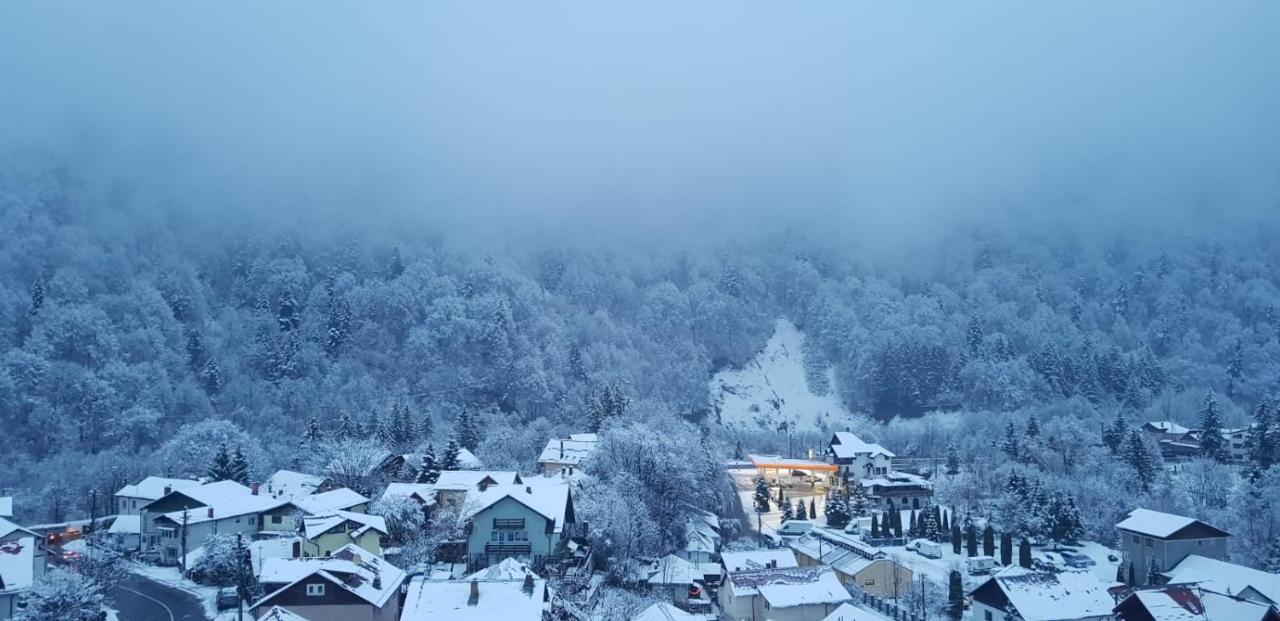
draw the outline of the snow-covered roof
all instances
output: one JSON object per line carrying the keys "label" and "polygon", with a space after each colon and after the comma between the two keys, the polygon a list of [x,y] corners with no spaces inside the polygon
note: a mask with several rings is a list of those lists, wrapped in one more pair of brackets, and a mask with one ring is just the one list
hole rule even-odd
{"label": "snow-covered roof", "polygon": [[1190,555],[1165,574],[1169,577],[1168,585],[1199,584],[1202,588],[1223,594],[1240,595],[1247,589],[1251,588],[1271,603],[1280,604],[1280,574],[1274,574],[1198,555]]}
{"label": "snow-covered roof", "polygon": [[305,535],[308,539],[312,540],[325,534],[348,521],[355,522],[361,526],[351,531],[350,536],[354,539],[363,535],[367,530],[372,529],[385,535],[388,531],[384,517],[338,510],[329,514],[305,517],[303,522]]}
{"label": "snow-covered roof", "polygon": [[[598,448],[598,439],[595,434],[575,434],[568,439],[550,439],[538,459],[538,463],[562,464],[566,465],[577,466],[587,459]],[[574,436],[591,438],[582,440],[574,439]]]}
{"label": "snow-covered roof", "polygon": [[1094,617],[1109,618],[1115,603],[1113,596],[1108,592],[1109,584],[1103,582],[1090,571],[1069,571],[1058,573],[1036,572],[1013,566],[998,572],[974,591],[975,596],[993,581],[1025,621],[1053,621]]}
{"label": "snow-covered roof", "polygon": [[721,553],[721,561],[728,572],[748,571],[772,567],[783,568],[796,567],[798,564],[794,554],[790,549],[761,549],[756,550],[725,552]]}
{"label": "snow-covered roof", "polygon": [[311,495],[324,483],[325,477],[281,469],[272,474],[266,481],[264,486],[268,494],[275,497],[282,498]]}
{"label": "snow-covered roof", "polygon": [[783,469],[788,468],[799,470],[809,470],[833,472],[838,470],[837,466],[823,462],[805,459],[787,458],[774,454],[749,454],[747,459],[757,468]]}
{"label": "snow-covered roof", "polygon": [[278,606],[274,606],[257,619],[260,621],[308,621],[307,619],[284,608]]}
{"label": "snow-covered roof", "polygon": [[0,518],[0,538],[4,538],[16,532],[33,537],[40,538],[38,534],[33,531],[4,518]]}
{"label": "snow-covered roof", "polygon": [[540,577],[526,564],[514,558],[506,558],[497,564],[478,571],[466,577],[467,580],[493,581],[513,581],[518,580],[523,581],[526,575],[531,575],[536,579]]}
{"label": "snow-covered roof", "polygon": [[920,476],[910,473],[898,471],[891,471],[887,474],[859,480],[864,488],[878,487],[883,488],[915,488],[932,489],[932,483]]}
{"label": "snow-covered roof", "polygon": [[860,454],[874,455],[881,455],[894,458],[895,454],[889,451],[879,444],[865,442],[851,432],[836,432],[830,448],[834,455],[839,458],[852,458]]}
{"label": "snow-covered roof", "polygon": [[684,611],[668,603],[656,603],[647,608],[631,620],[634,621],[704,621],[708,617],[695,615]]}
{"label": "snow-covered roof", "polygon": [[389,483],[381,498],[385,499],[393,497],[406,497],[413,498],[428,505],[434,505],[436,502],[436,490],[434,484],[418,483]]}
{"label": "snow-covered roof", "polygon": [[193,489],[202,486],[201,482],[194,480],[148,476],[138,483],[124,486],[114,496],[155,500],[162,497],[169,491],[181,491]]}
{"label": "snow-covered roof", "polygon": [[829,615],[821,621],[884,621],[886,617],[855,606],[849,603],[843,603]]}
{"label": "snow-covered roof", "polygon": [[107,532],[114,534],[139,534],[141,531],[141,516],[137,515],[118,515]]}
{"label": "snow-covered roof", "polygon": [[599,435],[596,433],[576,433],[570,434],[569,439],[584,442],[599,442]]}
{"label": "snow-covered roof", "polygon": [[651,565],[647,570],[650,574],[646,582],[651,585],[686,585],[705,580],[707,575],[717,575],[721,572],[717,563],[696,563],[668,554]]}
{"label": "snow-covered roof", "polygon": [[[1250,621],[1262,621],[1269,610],[1269,605],[1251,601],[1206,590],[1182,587],[1172,587],[1160,589],[1136,591],[1130,597],[1136,599],[1155,621],[1200,621],[1211,620]],[[1127,600],[1117,608],[1127,608],[1133,601]]]}
{"label": "snow-covered roof", "polygon": [[[398,591],[406,573],[382,559],[352,544],[348,544],[333,552],[330,557],[294,559],[268,558],[264,560],[259,578],[262,583],[285,585],[256,602],[251,609],[266,605],[276,596],[301,581],[315,576],[323,578],[378,608],[382,608]],[[380,580],[375,588],[375,577]]]}
{"label": "snow-covered roof", "polygon": [[1171,421],[1154,421],[1145,423],[1145,426],[1161,433],[1170,434],[1185,434],[1192,430],[1188,428]]}
{"label": "snow-covered roof", "polygon": [[346,510],[361,504],[368,503],[369,499],[349,488],[340,488],[318,494],[294,497],[292,503],[308,513],[315,515],[327,513],[337,510]]}
{"label": "snow-covered roof", "polygon": [[510,498],[526,506],[541,515],[553,521],[555,532],[559,532],[564,524],[569,501],[570,488],[567,484],[547,482],[537,485],[498,485],[490,486],[483,490],[475,489],[468,492],[464,507],[464,519],[471,518],[506,498]]}
{"label": "snow-covered roof", "polygon": [[13,509],[13,497],[0,497],[0,518],[13,518],[14,514]]}
{"label": "snow-covered roof", "polygon": [[[266,511],[285,504],[284,500],[253,494],[251,489],[233,481],[220,481],[186,489],[173,491],[191,498],[202,506],[186,511],[186,523],[193,524]],[[184,519],[183,511],[168,512],[161,516],[181,525]]]}
{"label": "snow-covered roof", "polygon": [[729,580],[732,584],[735,598],[760,594],[772,608],[782,608],[812,604],[836,604],[851,600],[849,594],[829,568],[823,566],[787,567],[736,572],[730,575]]}
{"label": "snow-covered roof", "polygon": [[456,470],[455,470],[440,472],[439,477],[434,485],[436,490],[451,491],[467,491],[478,488],[479,484],[487,478],[499,485],[508,485],[518,483],[522,480],[517,472],[511,471]]}
{"label": "snow-covered roof", "polygon": [[1132,511],[1126,519],[1117,524],[1116,528],[1163,539],[1168,538],[1187,527],[1199,524],[1216,531],[1223,532],[1208,524],[1193,518],[1139,508]]}
{"label": "snow-covered roof", "polygon": [[457,458],[459,466],[465,469],[479,469],[483,467],[483,463],[468,449],[461,447],[460,446]]}
{"label": "snow-covered roof", "polygon": [[29,588],[34,580],[35,554],[38,538],[34,537],[25,537],[14,541],[0,542],[0,592],[11,591]]}
{"label": "snow-covered roof", "polygon": [[886,558],[885,554],[861,541],[837,531],[819,528],[816,528],[789,543],[792,550],[850,576],[855,575],[878,560]]}
{"label": "snow-covered roof", "polygon": [[[400,621],[434,621],[445,619],[452,621],[542,621],[546,587],[544,580],[533,580],[533,588],[526,593],[524,580],[516,581],[492,581],[486,582],[475,580],[435,581],[416,578],[410,583],[402,609]],[[477,596],[472,602],[473,584]]]}

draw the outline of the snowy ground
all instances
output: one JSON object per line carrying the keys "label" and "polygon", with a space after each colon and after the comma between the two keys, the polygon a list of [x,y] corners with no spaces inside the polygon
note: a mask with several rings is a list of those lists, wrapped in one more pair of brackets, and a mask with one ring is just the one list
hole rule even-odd
{"label": "snowy ground", "polygon": [[[753,509],[754,505],[755,480],[758,475],[757,469],[731,469],[729,473],[734,482],[744,508],[748,516],[750,524],[745,526],[747,530],[754,533],[757,529],[757,519]],[[823,515],[825,508],[825,491],[808,490],[803,488],[788,489],[786,493],[788,501],[793,505],[797,499],[803,499],[807,507],[813,500],[819,516]],[[766,534],[775,534],[782,521],[782,513],[776,503],[771,502],[771,511],[761,515],[762,531]],[[824,518],[819,517],[816,521],[819,525],[825,524]],[[776,488],[771,488],[771,493],[776,499]]]}
{"label": "snowy ground", "polygon": [[196,597],[204,607],[207,617],[215,621],[229,621],[235,619],[235,611],[223,611],[220,615],[216,607],[217,587],[199,585],[182,577],[177,567],[162,567],[133,562],[128,564],[130,571],[167,585],[190,593]]}
{"label": "snowy ground", "polygon": [[[804,335],[789,321],[780,318],[776,325],[775,332],[761,352],[741,369],[726,370],[716,374],[709,382],[712,404],[718,409],[722,426],[733,429],[774,431],[783,422],[793,423],[796,430],[824,431],[855,426],[855,418],[830,390],[826,395],[814,395],[806,381],[803,360]],[[832,386],[832,370],[827,370],[828,384]]]}

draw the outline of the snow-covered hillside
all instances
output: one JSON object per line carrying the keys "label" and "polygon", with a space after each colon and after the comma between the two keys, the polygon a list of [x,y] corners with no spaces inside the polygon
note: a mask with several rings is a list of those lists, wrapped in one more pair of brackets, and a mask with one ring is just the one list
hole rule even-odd
{"label": "snow-covered hillside", "polygon": [[[803,357],[804,334],[788,320],[780,319],[764,349],[742,368],[720,371],[710,380],[711,402],[723,426],[741,430],[776,430],[782,422],[792,423],[795,430],[827,431],[853,425],[854,417],[839,401],[831,390],[825,395],[814,394],[806,381]],[[832,371],[828,370],[828,386],[833,384]]]}

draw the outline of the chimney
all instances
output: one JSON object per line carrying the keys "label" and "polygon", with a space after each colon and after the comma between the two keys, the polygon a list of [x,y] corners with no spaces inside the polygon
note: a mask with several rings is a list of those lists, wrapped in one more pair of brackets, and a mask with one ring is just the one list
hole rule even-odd
{"label": "chimney", "polygon": [[531,487],[527,485],[525,489],[527,494],[531,494]]}
{"label": "chimney", "polygon": [[375,575],[372,581],[372,587],[376,590],[381,590],[382,586],[382,582],[379,575]]}
{"label": "chimney", "polygon": [[168,495],[172,492],[172,488],[170,485],[166,485],[163,489],[164,493],[164,495]]}
{"label": "chimney", "polygon": [[468,602],[468,606],[476,606],[479,600],[480,594],[479,588],[477,580],[473,579],[471,582],[470,596]]}
{"label": "chimney", "polygon": [[208,507],[207,512],[208,519],[209,518],[213,518],[214,516],[214,508],[212,507]]}
{"label": "chimney", "polygon": [[532,597],[534,589],[534,583],[533,579],[532,574],[526,572],[522,590],[527,596]]}
{"label": "chimney", "polygon": [[258,482],[252,482],[250,487],[252,495],[256,496],[259,495],[260,485]]}
{"label": "chimney", "polygon": [[562,439],[560,440],[559,441],[559,456],[562,461],[564,457],[564,440]]}

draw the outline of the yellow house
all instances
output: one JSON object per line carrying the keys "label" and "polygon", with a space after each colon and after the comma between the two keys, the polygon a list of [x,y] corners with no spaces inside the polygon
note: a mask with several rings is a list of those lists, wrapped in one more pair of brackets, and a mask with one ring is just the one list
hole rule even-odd
{"label": "yellow house", "polygon": [[800,566],[829,566],[834,570],[838,581],[846,586],[854,585],[861,591],[883,598],[896,598],[904,596],[909,590],[914,576],[912,571],[891,559],[884,553],[863,542],[838,531],[822,528],[813,528],[806,534],[792,541],[790,545]]}
{"label": "yellow house", "polygon": [[305,517],[303,521],[305,541],[300,544],[302,556],[326,557],[347,545],[353,544],[370,553],[378,556],[382,554],[381,539],[388,531],[383,517],[345,511],[335,511],[326,515]]}

